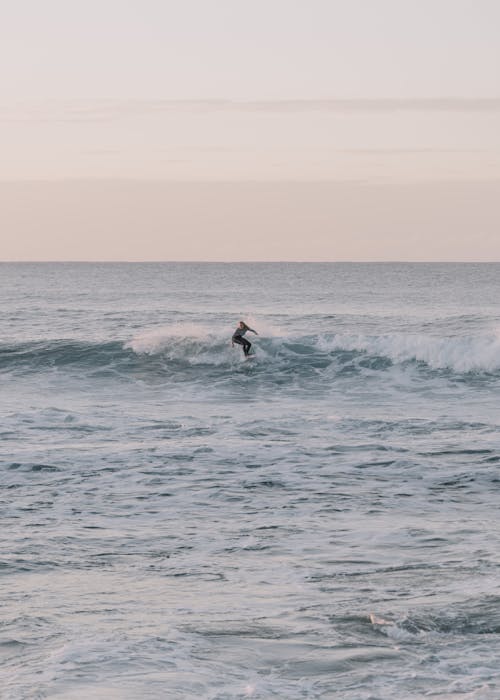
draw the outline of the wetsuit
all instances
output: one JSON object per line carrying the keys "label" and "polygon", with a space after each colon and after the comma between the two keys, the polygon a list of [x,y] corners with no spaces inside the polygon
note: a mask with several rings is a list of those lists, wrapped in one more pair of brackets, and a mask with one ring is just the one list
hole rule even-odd
{"label": "wetsuit", "polygon": [[249,330],[254,333],[256,332],[249,328],[242,328],[238,327],[233,334],[232,338],[232,342],[238,344],[242,345],[245,356],[248,356],[251,346],[251,344],[244,336],[248,329]]}

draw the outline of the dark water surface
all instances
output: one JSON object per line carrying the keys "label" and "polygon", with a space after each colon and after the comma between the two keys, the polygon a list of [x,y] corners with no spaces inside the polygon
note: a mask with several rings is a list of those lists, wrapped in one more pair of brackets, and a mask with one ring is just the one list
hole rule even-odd
{"label": "dark water surface", "polygon": [[[2,700],[33,698],[173,698],[329,698],[341,700],[399,700],[430,697],[498,700],[500,696],[500,265],[474,264],[0,264],[0,497],[2,528],[0,559],[0,682]],[[240,348],[231,349],[230,335],[241,317],[260,332],[254,338],[255,360],[243,363]]]}

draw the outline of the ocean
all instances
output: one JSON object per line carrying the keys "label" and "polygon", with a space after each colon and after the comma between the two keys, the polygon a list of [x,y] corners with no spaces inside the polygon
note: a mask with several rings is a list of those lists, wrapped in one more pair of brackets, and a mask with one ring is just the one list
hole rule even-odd
{"label": "ocean", "polygon": [[[0,683],[2,700],[53,699],[132,700],[314,698],[342,700],[500,699],[500,264],[208,263],[5,263],[0,265],[0,453],[1,475],[0,630]],[[259,333],[249,335],[256,357],[245,363],[240,347],[231,348],[231,334],[241,318]]]}

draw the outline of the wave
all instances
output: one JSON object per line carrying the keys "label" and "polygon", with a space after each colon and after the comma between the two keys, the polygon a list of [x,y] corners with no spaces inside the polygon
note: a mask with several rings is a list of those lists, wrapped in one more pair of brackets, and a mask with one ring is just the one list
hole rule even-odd
{"label": "wave", "polygon": [[433,369],[449,369],[459,373],[478,372],[496,373],[500,368],[500,332],[496,331],[472,336],[437,337],[420,334],[392,334],[375,336],[355,335],[336,336],[330,340],[326,340],[321,344],[324,348],[355,351],[373,356],[386,357],[394,364],[413,362],[422,363]]}
{"label": "wave", "polygon": [[[381,369],[394,364],[417,363],[436,370],[452,370],[458,373],[478,372],[494,373],[500,370],[500,332],[496,330],[489,333],[471,336],[437,337],[421,334],[410,334],[398,333],[382,335],[346,334],[325,334],[301,336],[270,336],[256,338],[255,345],[258,349],[258,354],[263,360],[285,364],[293,360],[312,365],[324,363],[329,364],[334,359],[346,363],[365,360],[365,366]],[[124,346],[139,354],[157,355],[162,354],[173,360],[184,360],[191,363],[227,364],[228,360],[234,360],[234,353],[230,349],[226,334],[195,326],[187,327],[180,325],[173,328],[148,331],[138,335]]]}
{"label": "wave", "polygon": [[111,365],[123,358],[123,344],[116,341],[104,343],[85,341],[61,340],[33,341],[16,344],[6,344],[0,345],[0,369],[38,370],[52,368],[63,368],[69,366],[77,366],[89,369]]}
{"label": "wave", "polygon": [[336,373],[372,371],[382,371],[394,365],[413,366],[423,371],[446,371],[461,374],[495,374],[500,372],[500,335],[498,331],[472,336],[438,337],[422,334],[410,334],[398,333],[382,335],[350,334],[284,335],[249,336],[256,350],[255,362],[243,363],[244,357],[239,347],[232,348],[226,331],[195,325],[179,324],[175,326],[142,332],[126,342],[117,341],[101,342],[66,340],[39,341],[0,345],[0,371],[34,372],[51,369],[84,369],[94,372],[126,372],[148,367],[153,371],[170,372],[195,370],[201,367],[213,372],[252,366],[252,371],[319,372],[328,368]]}

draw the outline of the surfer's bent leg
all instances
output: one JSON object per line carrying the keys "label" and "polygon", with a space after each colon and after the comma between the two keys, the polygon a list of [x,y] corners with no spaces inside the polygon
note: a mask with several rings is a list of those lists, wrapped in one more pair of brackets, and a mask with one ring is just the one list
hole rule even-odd
{"label": "surfer's bent leg", "polygon": [[232,341],[237,344],[242,345],[245,356],[249,355],[250,346],[251,348],[251,343],[247,340],[241,336],[236,336],[232,338]]}

